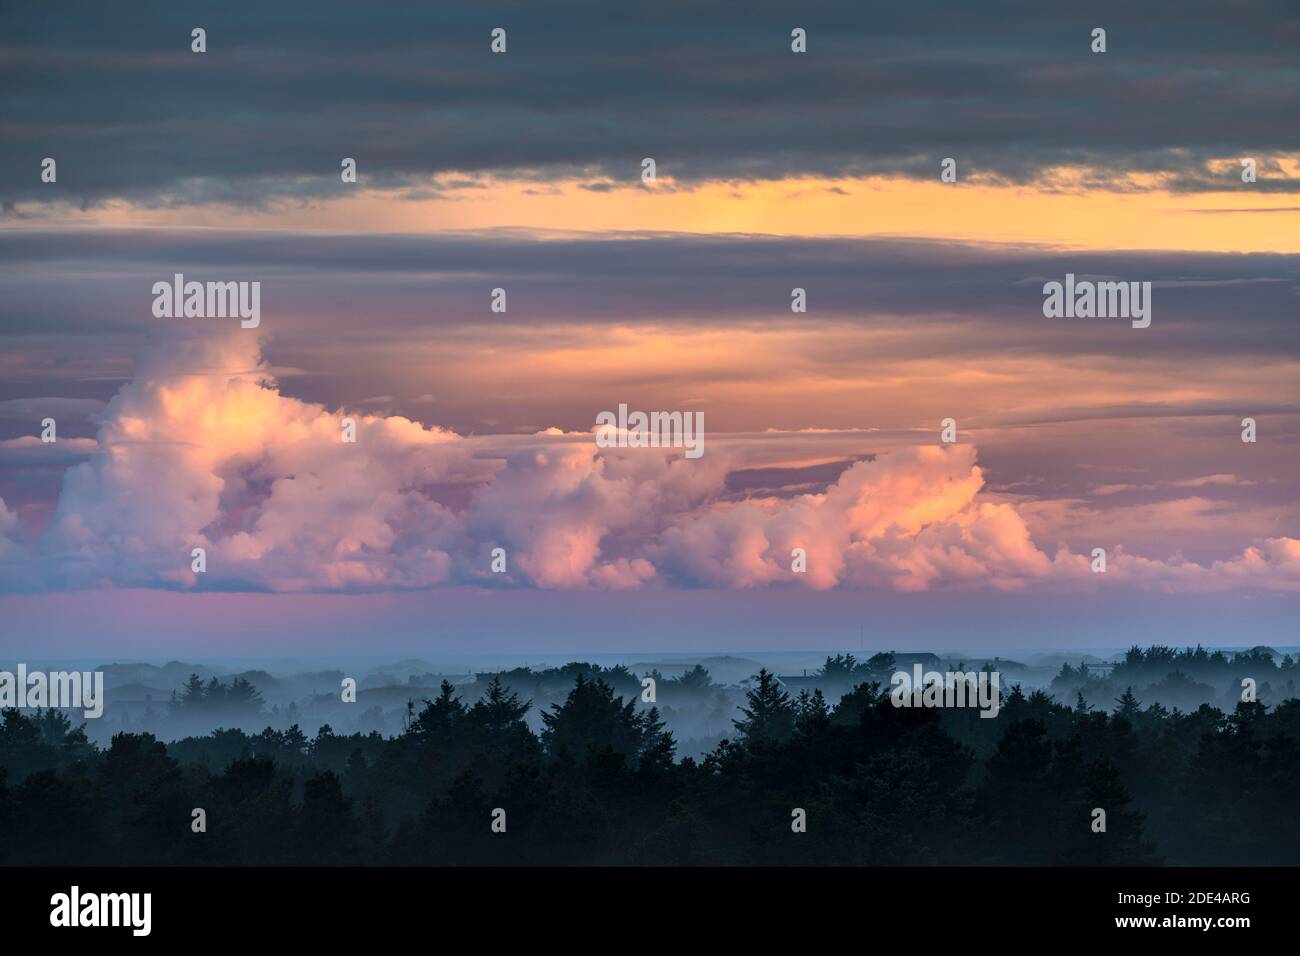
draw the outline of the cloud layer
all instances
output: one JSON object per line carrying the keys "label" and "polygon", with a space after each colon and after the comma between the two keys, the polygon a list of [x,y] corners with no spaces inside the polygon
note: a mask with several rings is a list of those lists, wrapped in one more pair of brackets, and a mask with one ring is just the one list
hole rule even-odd
{"label": "cloud layer", "polygon": [[[817,492],[745,497],[730,490],[727,478],[764,459],[754,449],[800,437],[711,436],[705,457],[693,461],[661,449],[597,450],[592,435],[547,430],[533,435],[465,437],[401,417],[327,408],[280,394],[252,333],[169,336],[137,361],[137,375],[104,408],[93,452],[66,470],[57,506],[43,534],[26,536],[15,515],[0,500],[0,556],[11,588],[33,590],[112,586],[210,590],[375,591],[428,588],[454,583],[567,589],[621,589],[653,586],[743,588],[771,586],[879,588],[906,591],[946,588],[1020,589],[1033,585],[1100,586],[1086,555],[1038,546],[1015,498],[989,492],[973,444],[905,446],[850,464]],[[1209,564],[1130,554],[1122,542],[1100,541],[1111,553],[1105,579],[1170,590],[1241,588],[1300,590],[1300,539],[1273,536]],[[191,549],[206,549],[207,572],[191,571]],[[507,573],[490,571],[493,548],[506,551]],[[357,442],[341,440],[344,417],[357,422]],[[796,547],[807,553],[807,573],[791,570]],[[1199,489],[1232,476],[1184,483]]]}
{"label": "cloud layer", "polygon": [[[1300,150],[1297,124],[1278,121],[1300,113],[1296,9],[1287,0],[1118,2],[1045,6],[1020,0],[950,1],[915,6],[832,3],[801,11],[776,0],[753,0],[740,16],[730,3],[664,3],[651,9],[580,0],[548,4],[500,0],[457,10],[435,4],[387,18],[342,0],[275,5],[137,4],[130,19],[101,4],[6,4],[1,22],[0,115],[0,200],[96,202],[116,196],[151,206],[229,201],[256,205],[275,198],[337,196],[341,157],[357,157],[366,184],[428,193],[434,174],[490,171],[535,181],[585,172],[596,188],[637,178],[642,156],[656,156],[663,174],[687,181],[881,173],[934,178],[940,157],[959,156],[964,168],[994,179],[1052,185],[1057,166],[1081,167],[1089,184],[1122,181],[1132,172],[1157,175],[1170,189],[1221,189],[1233,174],[1212,161],[1253,154],[1271,171],[1255,188],[1294,191],[1297,183],[1269,162]],[[62,171],[57,192],[39,182],[35,166],[43,156],[57,157]],[[488,34],[498,25],[509,30],[508,53],[491,55]],[[1091,54],[1091,30],[1101,24],[1109,31],[1107,54]],[[808,53],[790,53],[790,32],[797,25],[808,33]],[[190,30],[208,30],[208,53],[190,53]]]}

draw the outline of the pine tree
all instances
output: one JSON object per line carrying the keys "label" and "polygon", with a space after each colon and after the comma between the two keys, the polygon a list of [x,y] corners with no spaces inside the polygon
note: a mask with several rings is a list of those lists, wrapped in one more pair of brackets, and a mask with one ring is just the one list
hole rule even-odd
{"label": "pine tree", "polygon": [[242,677],[235,677],[225,693],[225,702],[233,712],[250,715],[259,713],[262,709],[264,702],[262,695],[251,682]]}
{"label": "pine tree", "polygon": [[811,694],[805,689],[800,693],[796,707],[795,725],[798,732],[806,736],[817,734],[830,724],[829,709],[821,689],[817,687]]}
{"label": "pine tree", "polygon": [[586,759],[604,750],[629,757],[640,753],[645,732],[644,720],[636,714],[634,700],[624,701],[614,695],[612,688],[601,679],[589,680],[579,673],[566,700],[541,716],[544,726],[541,737],[547,752],[554,756],[568,755],[576,759]]}
{"label": "pine tree", "polygon": [[773,674],[762,668],[756,677],[757,684],[746,693],[748,707],[740,708],[746,719],[731,721],[744,741],[750,743],[761,740],[781,741],[790,737],[793,731],[795,714],[792,702]]}
{"label": "pine tree", "polygon": [[[425,700],[425,706],[418,716],[412,720],[407,732],[425,741],[447,744],[453,742],[462,725],[468,710],[458,697],[454,696],[454,687],[448,680],[441,681],[439,697],[432,701]],[[498,678],[497,685],[497,706],[500,702],[501,691]]]}
{"label": "pine tree", "polygon": [[672,733],[666,729],[657,707],[651,707],[649,710],[639,715],[641,736],[639,769],[644,774],[664,772],[672,767],[676,748],[676,744]]}
{"label": "pine tree", "polygon": [[1140,713],[1140,703],[1134,694],[1131,686],[1126,688],[1124,694],[1116,700],[1117,707],[1115,713],[1120,716],[1124,717],[1132,722]]}
{"label": "pine tree", "polygon": [[531,702],[522,702],[517,694],[507,688],[502,682],[500,674],[495,674],[484,697],[474,704],[470,711],[470,715],[479,727],[491,734],[498,734],[504,732],[520,721],[531,707]]}
{"label": "pine tree", "polygon": [[202,680],[196,673],[192,673],[188,679],[182,691],[179,695],[173,690],[171,697],[171,709],[173,713],[186,713],[193,714],[202,708],[205,697],[205,688]]}

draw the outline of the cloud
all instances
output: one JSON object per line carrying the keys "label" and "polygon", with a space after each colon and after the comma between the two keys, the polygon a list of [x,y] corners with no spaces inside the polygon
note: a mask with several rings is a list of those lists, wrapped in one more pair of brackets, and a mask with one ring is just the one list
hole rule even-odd
{"label": "cloud", "polygon": [[[1044,320],[1042,285],[1067,273],[1152,281],[1160,335],[1124,336],[1124,354],[1152,358],[1291,355],[1300,350],[1300,334],[1294,321],[1299,256],[1293,254],[1063,250],[1042,245],[903,238],[801,237],[749,234],[694,235],[668,232],[568,233],[550,236],[527,230],[442,231],[427,235],[339,235],[248,230],[81,228],[64,231],[13,229],[0,231],[0,258],[11,264],[0,311],[6,330],[34,338],[57,335],[62,357],[75,333],[93,333],[97,349],[106,333],[152,333],[158,324],[147,308],[151,284],[180,271],[200,280],[233,275],[261,280],[267,300],[283,304],[273,323],[277,344],[316,345],[321,315],[338,323],[364,305],[370,312],[364,334],[352,337],[356,349],[456,334],[478,328],[487,305],[484,275],[509,291],[510,313],[493,317],[523,335],[542,321],[605,329],[643,320],[661,327],[696,328],[702,321],[730,329],[789,320],[790,289],[807,288],[811,305],[798,327],[817,321],[874,334],[869,351],[899,360],[936,354],[1116,358],[1116,327],[1111,324]],[[383,397],[390,389],[377,387],[350,394]],[[1094,410],[1060,409],[1061,419]],[[51,289],[49,270],[58,270],[61,282]],[[816,360],[833,360],[837,345]],[[1294,411],[1295,401],[1273,401]]]}
{"label": "cloud", "polygon": [[1227,486],[1231,487],[1254,486],[1256,482],[1230,474],[1214,474],[1195,478],[1159,480],[1143,484],[1123,483],[1096,485],[1089,490],[1092,495],[1105,496],[1136,491],[1149,491],[1188,488],[1200,488],[1214,486]]}
{"label": "cloud", "polygon": [[22,549],[14,537],[18,530],[18,520],[16,514],[9,510],[4,501],[0,498],[0,568],[7,562],[22,560]]}
{"label": "cloud", "polygon": [[0,441],[0,467],[63,467],[83,461],[96,452],[98,445],[94,438],[62,438],[48,444],[34,434],[11,439]]}
{"label": "cloud", "polygon": [[1300,591],[1300,539],[1285,537],[1267,538],[1256,546],[1247,547],[1240,555],[1214,562],[1208,566],[1176,559],[1157,561],[1141,557],[1120,554],[1114,566],[1125,580],[1152,586],[1167,592],[1214,592],[1230,590]]}
{"label": "cloud", "polygon": [[[1223,189],[1215,166],[1247,145],[1261,162],[1300,148],[1294,123],[1300,87],[1293,47],[1295,12],[1285,0],[1249,0],[1231,5],[1155,0],[1139,8],[1115,1],[1026,12],[1021,0],[988,0],[976,12],[961,0],[919,5],[822,4],[807,21],[809,52],[791,54],[789,4],[754,0],[739,19],[727,4],[693,5],[670,17],[616,8],[600,0],[566,0],[543,7],[511,0],[495,5],[510,34],[508,54],[488,52],[489,20],[476,11],[431,5],[382,19],[341,0],[285,3],[275,18],[184,2],[126,21],[104,4],[80,4],[75,15],[30,4],[6,4],[0,19],[5,48],[5,136],[0,137],[0,202],[97,202],[117,197],[156,207],[230,201],[255,207],[277,198],[314,199],[339,195],[338,163],[343,156],[357,157],[363,184],[427,192],[431,175],[493,171],[543,183],[565,169],[593,180],[635,181],[648,144],[665,172],[684,181],[895,172],[932,179],[943,155],[990,180],[1049,185],[1058,167],[1081,168],[1085,184],[1125,182],[1131,173],[1171,176],[1173,189]],[[59,159],[58,188],[39,183],[32,156]],[[1098,21],[1111,24],[1110,53],[1090,54],[1090,30]],[[189,25],[203,21],[210,37],[207,54],[189,53]],[[1296,189],[1295,177],[1262,176],[1254,190]]]}
{"label": "cloud", "polygon": [[354,445],[341,442],[340,415],[279,394],[262,363],[255,337],[174,337],[142,358],[137,379],[110,401],[98,439],[101,455],[68,470],[54,516],[40,545],[58,579],[71,586],[100,584],[193,587],[198,582],[189,565],[192,548],[206,548],[209,572],[204,586],[281,590],[427,586],[447,579],[450,559],[441,546],[451,528],[447,512],[419,491],[421,484],[445,479],[455,459],[456,436],[400,418],[356,415],[358,439]]}
{"label": "cloud", "polygon": [[[592,435],[582,435],[580,444],[554,445],[554,435],[538,434],[537,445],[512,452],[502,468],[476,498],[466,523],[481,552],[503,545],[514,555],[523,580],[544,587],[631,587],[655,578],[655,568],[642,552],[646,542],[661,533],[668,521],[706,505],[721,493],[733,457],[723,450],[695,460],[651,450],[650,455],[624,449],[597,455]],[[488,568],[486,557],[476,560],[475,567]]]}
{"label": "cloud", "polygon": [[[1060,571],[1055,562],[1033,546],[1024,523],[1011,506],[982,499],[983,475],[976,465],[973,445],[913,447],[850,466],[825,493],[741,503],[688,518],[665,534],[655,554],[682,578],[727,587],[749,587],[783,581],[824,589],[840,585],[920,590],[936,585],[968,583],[1014,589],[1029,580],[1047,578]],[[806,575],[791,573],[791,556],[793,548],[804,548],[808,562]]]}
{"label": "cloud", "polygon": [[[1061,547],[1052,555],[1037,546],[1018,504],[989,493],[973,445],[918,445],[848,462],[818,493],[739,498],[727,478],[773,456],[773,443],[861,439],[866,432],[716,436],[702,459],[691,460],[665,449],[596,449],[592,434],[546,429],[531,435],[463,437],[404,418],[329,409],[280,394],[254,335],[236,332],[168,336],[137,360],[137,375],[104,408],[93,456],[69,468],[49,526],[36,542],[22,543],[17,518],[0,502],[0,559],[13,571],[11,588],[34,590],[108,586],[294,592],[423,589],[454,583],[558,589],[665,587],[841,587],[914,591],[938,588],[1022,589],[1035,584],[1099,585],[1086,557]],[[1166,589],[1209,590],[1231,586],[1300,590],[1300,540],[1272,536],[1210,565],[1145,558],[1115,548],[1109,579]],[[190,566],[192,548],[206,549],[207,571],[200,577]],[[1224,483],[1233,476],[1215,475],[1174,483],[1193,487]],[[507,551],[507,574],[489,570],[493,548]],[[791,571],[793,548],[805,549],[807,573]],[[341,422],[355,419],[357,442],[342,441]]]}
{"label": "cloud", "polygon": [[92,418],[102,410],[105,403],[95,399],[63,397],[46,397],[20,398],[0,401],[0,420],[39,421],[44,417],[65,418]]}

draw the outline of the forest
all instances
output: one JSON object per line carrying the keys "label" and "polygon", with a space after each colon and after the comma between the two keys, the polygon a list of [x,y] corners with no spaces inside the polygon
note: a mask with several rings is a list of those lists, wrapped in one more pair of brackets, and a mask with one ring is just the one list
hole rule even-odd
{"label": "forest", "polygon": [[[1229,712],[1205,703],[1187,711],[1142,701],[1129,687],[1113,699],[1090,699],[1082,688],[1066,703],[1046,691],[1004,685],[998,719],[982,721],[974,709],[896,709],[883,682],[865,678],[830,706],[819,690],[789,693],[768,670],[758,672],[731,720],[734,731],[702,757],[681,756],[657,706],[576,664],[568,692],[529,725],[532,702],[498,673],[473,700],[445,681],[436,697],[411,702],[400,734],[336,734],[327,724],[309,738],[297,725],[254,733],[228,728],[166,742],[147,732],[119,732],[101,747],[60,711],[0,711],[0,865],[722,865],[1292,865],[1300,861],[1300,701],[1239,702]],[[255,688],[194,678],[173,708],[256,706]],[[1148,654],[1135,648],[1130,671],[1143,674]],[[842,674],[844,657],[827,664]]]}

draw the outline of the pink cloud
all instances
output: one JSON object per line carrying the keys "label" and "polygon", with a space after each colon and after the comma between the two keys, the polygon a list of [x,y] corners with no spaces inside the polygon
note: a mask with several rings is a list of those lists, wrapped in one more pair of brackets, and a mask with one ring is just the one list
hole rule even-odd
{"label": "pink cloud", "polygon": [[[989,493],[972,444],[902,446],[849,466],[821,492],[735,501],[725,486],[728,472],[762,463],[816,458],[807,442],[834,441],[817,452],[881,452],[868,432],[710,436],[708,454],[694,461],[665,449],[597,449],[592,435],[559,432],[466,438],[404,418],[333,409],[281,395],[252,335],[171,338],[139,360],[136,377],[104,409],[94,455],[68,469],[50,526],[35,544],[21,545],[17,518],[0,502],[0,557],[23,589],[113,586],[296,592],[418,589],[456,583],[565,589],[621,589],[664,586],[853,588],[919,591],[938,588],[1015,590],[1046,585],[1094,588],[1120,581],[1165,591],[1241,588],[1300,590],[1300,539],[1261,536],[1240,552],[1205,564],[1141,556],[1125,548],[1122,523],[1156,533],[1163,522],[1187,527],[1205,518],[1211,503],[1194,498],[1127,511],[1120,519],[1077,502],[1039,501]],[[1088,555],[1054,543],[1051,554],[1037,543],[1087,528],[1111,554],[1106,577],[1092,574]],[[1232,486],[1230,475],[1166,483],[1171,487]],[[207,551],[207,572],[202,579],[189,568],[195,546]],[[468,489],[457,507],[440,500],[439,488]],[[507,573],[490,570],[492,549],[506,551]],[[355,419],[357,442],[342,442],[341,422]],[[795,548],[806,552],[806,573],[791,570]]]}

